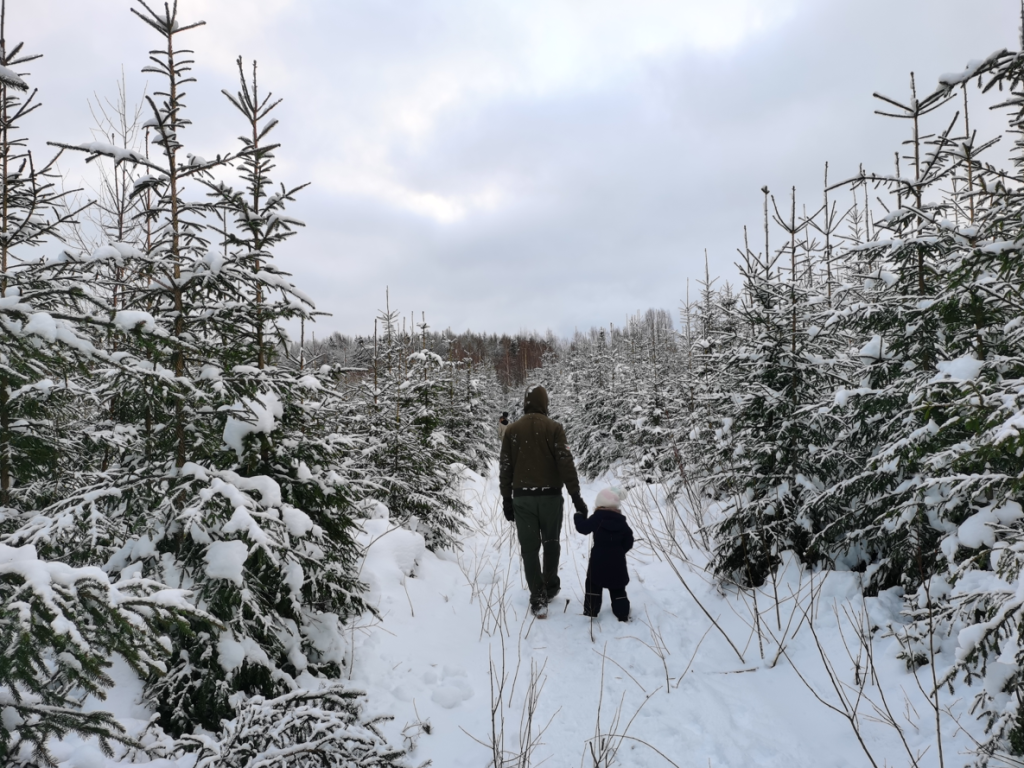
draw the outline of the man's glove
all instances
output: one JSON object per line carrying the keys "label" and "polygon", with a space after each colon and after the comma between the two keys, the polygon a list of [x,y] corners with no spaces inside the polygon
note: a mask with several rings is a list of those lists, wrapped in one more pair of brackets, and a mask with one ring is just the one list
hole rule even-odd
{"label": "man's glove", "polygon": [[506,519],[510,522],[514,521],[514,510],[513,503],[511,498],[503,498],[503,512]]}
{"label": "man's glove", "polygon": [[577,513],[587,518],[589,511],[581,496],[577,495],[570,498]]}

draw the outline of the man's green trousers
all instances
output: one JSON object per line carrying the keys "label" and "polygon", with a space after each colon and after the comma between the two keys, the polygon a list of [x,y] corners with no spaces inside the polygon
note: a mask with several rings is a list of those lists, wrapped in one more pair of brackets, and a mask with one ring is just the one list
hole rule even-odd
{"label": "man's green trousers", "polygon": [[[560,587],[558,572],[560,553],[560,536],[563,518],[563,496],[557,495],[522,496],[512,498],[518,537],[521,548],[524,574],[529,588],[532,603],[544,600],[558,591]],[[539,554],[543,547],[543,566]]]}

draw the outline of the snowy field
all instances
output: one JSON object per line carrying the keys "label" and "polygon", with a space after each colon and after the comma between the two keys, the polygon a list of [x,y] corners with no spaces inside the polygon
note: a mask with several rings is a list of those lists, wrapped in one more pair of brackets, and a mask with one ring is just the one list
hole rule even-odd
{"label": "snowy field", "polygon": [[[600,616],[594,622],[582,615],[583,584],[590,539],[576,534],[570,518],[562,528],[562,590],[544,621],[531,616],[512,525],[501,516],[495,467],[490,478],[469,473],[464,490],[472,506],[471,530],[460,553],[427,551],[419,534],[391,525],[382,506],[359,539],[367,549],[361,576],[370,586],[369,601],[379,610],[351,626],[348,654],[351,684],[368,693],[366,716],[394,715],[382,728],[391,743],[410,749],[408,765],[441,768],[567,766],[640,768],[750,766],[793,768],[801,766],[963,766],[974,761],[970,751],[983,726],[968,711],[977,689],[961,684],[933,699],[931,664],[910,673],[889,627],[900,625],[901,598],[893,592],[861,600],[858,573],[810,574],[791,563],[758,593],[756,610],[752,594],[719,590],[705,573],[702,543],[686,532],[695,528],[692,513],[634,489],[624,508],[638,539],[629,557],[632,621],[620,624],[611,614],[606,593]],[[116,660],[111,676],[118,682],[107,701],[90,704],[114,713],[131,734],[141,733],[152,714],[139,702],[143,687],[124,662]],[[51,748],[57,762],[70,768],[104,768],[118,764],[75,735]],[[957,637],[936,639],[936,668],[940,676],[957,653]],[[149,762],[171,768],[191,768],[191,759]],[[582,486],[588,505],[606,482]],[[941,724],[942,762],[936,737],[936,703]],[[874,638],[869,650],[858,639],[858,630]],[[931,656],[923,643],[913,653]]]}
{"label": "snowy field", "polygon": [[[693,516],[634,490],[625,508],[639,540],[630,557],[632,620],[624,625],[611,616],[606,593],[601,615],[593,622],[582,615],[582,595],[589,540],[575,533],[569,518],[562,530],[561,592],[545,621],[531,617],[512,527],[501,515],[495,472],[489,478],[470,475],[465,489],[473,508],[472,528],[461,553],[431,554],[416,533],[393,528],[385,518],[369,521],[363,542],[369,549],[361,576],[371,585],[370,601],[379,607],[379,621],[368,617],[352,632],[352,682],[369,693],[370,712],[394,714],[387,736],[411,746],[410,765],[430,762],[437,768],[484,768],[492,764],[515,766],[883,766],[940,766],[935,704],[941,721],[943,766],[964,765],[981,726],[967,711],[974,691],[963,686],[931,698],[931,665],[922,665],[915,680],[887,628],[900,620],[897,593],[861,601],[857,573],[811,574],[792,565],[761,590],[756,611],[752,597],[717,590],[705,573],[702,546],[682,529]],[[935,648],[939,673],[956,651],[956,637]],[[592,483],[582,489],[589,505],[604,483]],[[873,636],[870,653],[858,639],[858,629]]]}

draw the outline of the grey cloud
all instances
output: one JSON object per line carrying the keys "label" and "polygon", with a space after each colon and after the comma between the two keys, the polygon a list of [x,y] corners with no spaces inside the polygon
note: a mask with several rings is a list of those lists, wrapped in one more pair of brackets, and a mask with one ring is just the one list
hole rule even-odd
{"label": "grey cloud", "polygon": [[[1003,46],[1016,47],[1019,8],[1013,0],[865,0],[861,2],[804,2],[782,23],[732,49],[697,52],[683,45],[541,87],[530,73],[528,14],[502,3],[313,2],[276,3],[264,19],[225,29],[226,10],[194,39],[200,82],[192,86],[193,136],[202,154],[231,143],[236,132],[218,90],[235,86],[230,71],[237,53],[258,57],[264,82],[283,98],[280,177],[290,184],[313,179],[292,213],[309,224],[282,252],[282,263],[323,310],[331,312],[319,331],[367,332],[389,285],[395,306],[425,311],[432,326],[501,331],[551,328],[558,332],[624,320],[627,314],[650,307],[677,308],[690,282],[702,276],[705,247],[715,272],[730,280],[744,224],[760,229],[761,185],[785,199],[792,185],[810,206],[819,199],[824,162],[829,161],[833,180],[856,172],[859,163],[887,171],[906,127],[872,115],[872,90],[905,96],[909,70],[916,70],[921,91],[932,89],[939,75]],[[45,138],[85,138],[90,122],[84,98],[113,84],[123,62],[134,83],[151,41],[125,8],[96,0],[70,4],[38,0],[19,32],[48,57],[33,70],[47,105],[38,122]],[[451,201],[465,213],[441,222],[401,195]]]}

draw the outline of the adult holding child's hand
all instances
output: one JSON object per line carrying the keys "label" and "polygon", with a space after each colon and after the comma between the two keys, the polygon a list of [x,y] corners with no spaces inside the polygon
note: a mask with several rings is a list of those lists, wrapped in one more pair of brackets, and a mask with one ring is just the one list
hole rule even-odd
{"label": "adult holding child's hand", "polygon": [[[524,402],[524,415],[506,428],[502,441],[499,465],[499,480],[504,515],[510,522],[515,521],[522,554],[524,574],[530,591],[530,605],[535,615],[545,615],[547,603],[557,595],[560,589],[558,572],[563,506],[562,486],[566,488],[577,512],[586,515],[588,510],[581,496],[578,476],[562,425],[548,417],[549,398],[545,388],[538,385],[527,389]],[[539,556],[543,546],[543,564]]]}

